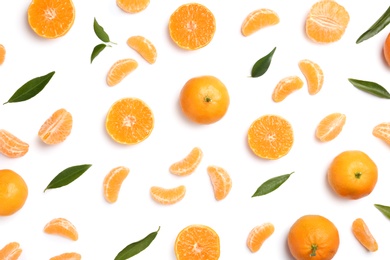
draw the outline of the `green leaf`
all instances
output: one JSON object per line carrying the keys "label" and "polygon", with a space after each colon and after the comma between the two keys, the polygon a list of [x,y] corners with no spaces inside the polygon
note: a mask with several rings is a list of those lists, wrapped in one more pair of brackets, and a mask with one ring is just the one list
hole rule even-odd
{"label": "green leaf", "polygon": [[390,22],[390,5],[388,8],[374,24],[357,39],[356,44],[360,43],[374,36],[384,29]]}
{"label": "green leaf", "polygon": [[389,219],[390,219],[390,207],[388,206],[386,206],[378,204],[374,204],[375,207],[385,216]]}
{"label": "green leaf", "polygon": [[104,42],[108,43],[110,40],[108,34],[107,34],[102,26],[100,26],[96,19],[97,18],[94,18],[94,22],[93,27],[94,25],[94,31],[97,37]]}
{"label": "green leaf", "polygon": [[50,80],[55,73],[54,71],[43,76],[37,77],[27,82],[16,91],[7,102],[3,104],[19,102],[27,100],[33,97],[43,90]]}
{"label": "green leaf", "polygon": [[91,55],[91,64],[95,58],[108,46],[105,44],[99,44],[95,46]]}
{"label": "green leaf", "polygon": [[390,99],[390,95],[388,91],[385,88],[378,84],[374,82],[369,81],[359,80],[350,78],[348,79],[351,84],[357,88],[363,91],[382,98]]}
{"label": "green leaf", "polygon": [[266,181],[262,184],[260,186],[252,196],[252,197],[261,196],[269,193],[275,190],[283,184],[294,172],[292,172],[289,174],[281,175],[270,179]]}
{"label": "green leaf", "polygon": [[67,168],[58,174],[49,184],[45,189],[44,192],[49,189],[53,189],[65,186],[71,183],[78,178],[93,165],[90,164],[86,164],[82,165],[72,166]]}
{"label": "green leaf", "polygon": [[271,63],[273,55],[276,49],[276,46],[272,51],[265,56],[259,59],[254,65],[251,72],[251,77],[259,77],[266,73]]}
{"label": "green leaf", "polygon": [[150,245],[157,235],[159,230],[160,230],[160,226],[157,231],[151,233],[144,238],[136,242],[132,243],[127,246],[121,251],[118,253],[114,260],[123,260],[131,258],[131,257],[136,255],[147,248]]}

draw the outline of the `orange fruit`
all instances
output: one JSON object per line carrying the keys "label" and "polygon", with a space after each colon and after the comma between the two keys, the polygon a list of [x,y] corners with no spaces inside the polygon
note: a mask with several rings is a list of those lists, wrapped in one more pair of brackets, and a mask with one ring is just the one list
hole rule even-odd
{"label": "orange fruit", "polygon": [[174,246],[175,255],[177,260],[215,260],[219,259],[220,255],[220,240],[218,235],[211,227],[204,225],[198,224],[194,224],[186,227],[180,231],[176,238]]}
{"label": "orange fruit", "polygon": [[317,126],[316,131],[316,136],[320,141],[325,142],[330,141],[336,138],[340,133],[346,121],[346,117],[344,114],[338,113],[333,113],[326,116],[321,120]]}
{"label": "orange fruit", "polygon": [[250,250],[252,253],[259,251],[259,250],[265,241],[266,240],[274,233],[274,225],[271,223],[264,223],[264,224],[254,227],[250,232],[247,238],[247,246]]}
{"label": "orange fruit", "polygon": [[50,258],[49,260],[81,260],[81,255],[77,253],[73,252],[67,252],[69,253],[64,253]]}
{"label": "orange fruit", "polygon": [[265,27],[266,27],[278,24],[280,20],[278,14],[274,11],[266,8],[262,8],[249,13],[245,18],[241,27],[241,31],[244,36],[248,36],[256,32]]}
{"label": "orange fruit", "polygon": [[7,169],[2,169],[0,172],[0,216],[8,216],[13,214],[20,210],[24,205],[27,199],[28,195],[28,188],[26,183],[22,177],[14,171]]}
{"label": "orange fruit", "polygon": [[302,88],[304,83],[303,82],[300,77],[296,76],[289,76],[280,80],[274,89],[273,93],[272,98],[274,102],[280,102],[282,101],[288,96],[295,91]]}
{"label": "orange fruit", "polygon": [[186,190],[185,186],[181,185],[173,188],[165,188],[154,186],[151,187],[150,190],[151,197],[157,202],[164,205],[169,205],[174,204],[180,201],[184,198],[186,191]]}
{"label": "orange fruit", "polygon": [[4,63],[6,52],[6,51],[5,47],[1,44],[0,45],[0,65]]}
{"label": "orange fruit", "polygon": [[17,260],[20,256],[22,252],[22,250],[20,247],[19,243],[15,242],[10,242],[1,249],[0,250],[0,259],[3,260]]}
{"label": "orange fruit", "polygon": [[294,140],[293,130],[291,124],[287,120],[280,116],[276,115],[264,115],[254,121],[249,127],[247,136],[250,149],[259,157],[266,159],[278,159],[284,156],[291,150]]}
{"label": "orange fruit", "polygon": [[150,0],[116,0],[117,5],[124,11],[128,13],[137,13],[142,11],[146,9],[148,6],[150,2]]}
{"label": "orange fruit", "polygon": [[43,142],[47,144],[57,144],[63,142],[70,134],[72,129],[73,119],[71,113],[62,108],[54,112],[44,123],[39,130],[38,135]]}
{"label": "orange fruit", "polygon": [[374,252],[378,250],[378,245],[375,239],[371,233],[363,219],[359,218],[358,218],[353,221],[352,226],[352,231],[357,240],[370,252]]}
{"label": "orange fruit", "polygon": [[203,153],[201,149],[197,147],[194,147],[186,157],[174,163],[170,166],[169,171],[173,174],[180,176],[184,176],[189,175],[195,171],[201,161],[202,157],[203,157]]}
{"label": "orange fruit", "polygon": [[220,200],[224,199],[229,193],[232,187],[232,181],[230,176],[226,170],[220,167],[216,166],[208,166],[207,169],[208,174],[213,188],[215,199],[219,201]]}
{"label": "orange fruit", "polygon": [[372,159],[364,152],[357,150],[348,150],[337,155],[332,161],[328,169],[327,175],[329,184],[336,194],[337,194],[341,197],[351,199],[359,199],[368,195],[371,193],[376,185],[378,177],[378,170],[376,165]]}
{"label": "orange fruit", "polygon": [[318,93],[321,89],[323,85],[324,79],[324,75],[322,70],[320,66],[316,63],[310,60],[306,59],[299,61],[298,65],[306,80],[309,94],[314,95]]}
{"label": "orange fruit", "polygon": [[376,125],[373,129],[372,134],[376,137],[384,141],[388,144],[390,144],[390,122],[386,122]]}
{"label": "orange fruit", "polygon": [[[389,33],[386,38],[383,48],[383,52],[385,60],[388,66],[390,66],[390,33]],[[0,56],[0,61],[1,59],[1,54]],[[1,61],[0,63],[1,65]]]}
{"label": "orange fruit", "polygon": [[75,18],[75,8],[73,4],[72,0],[32,0],[28,8],[28,22],[33,31],[38,35],[45,38],[57,38],[65,35],[70,30],[73,25]]}
{"label": "orange fruit", "polygon": [[299,218],[290,228],[288,235],[288,246],[293,258],[301,260],[310,260],[314,259],[319,260],[329,260],[334,257],[338,250],[340,241],[338,229],[336,227],[329,219],[319,215],[306,215]]}
{"label": "orange fruit", "polygon": [[151,64],[155,63],[157,56],[157,52],[155,47],[150,40],[149,40],[142,36],[131,36],[127,41],[128,46],[130,47],[139,53],[147,62]]}
{"label": "orange fruit", "polygon": [[0,153],[1,153],[6,156],[12,158],[16,158],[24,156],[27,153],[29,149],[29,145],[15,136],[9,132],[3,129],[0,129]]}
{"label": "orange fruit", "polygon": [[54,218],[49,222],[45,225],[44,230],[45,233],[49,234],[62,236],[66,238],[70,239],[74,241],[78,240],[78,233],[74,225],[68,220],[64,218]]}
{"label": "orange fruit", "polygon": [[125,180],[129,173],[129,168],[123,166],[119,166],[114,168],[105,176],[103,184],[104,197],[108,203],[113,203],[117,201],[119,192],[123,182]]}
{"label": "orange fruit", "polygon": [[216,122],[223,118],[227,111],[230,103],[230,99],[228,91],[225,85],[217,78],[213,76],[201,76],[199,77],[194,77],[187,81],[181,90],[180,95],[180,106],[184,115],[192,121],[201,124],[211,124]]}
{"label": "orange fruit", "polygon": [[106,80],[107,85],[111,87],[116,85],[118,84],[126,77],[138,67],[138,62],[133,59],[128,58],[130,59],[122,59],[117,61],[113,64],[109,70],[107,75]]}
{"label": "orange fruit", "polygon": [[343,35],[348,25],[350,19],[349,14],[345,8],[333,0],[320,0],[315,3],[311,8],[306,19],[306,25],[305,23],[307,37],[312,40],[319,43],[331,43],[339,40]]}
{"label": "orange fruit", "polygon": [[213,13],[204,5],[197,3],[188,3],[180,6],[172,13],[169,19],[169,33],[172,40],[181,48],[189,50],[195,50],[204,47],[210,43],[214,36],[216,29],[216,22]]}
{"label": "orange fruit", "polygon": [[129,98],[122,98],[118,100],[110,107],[106,117],[106,123],[105,121],[106,130],[110,137],[115,141],[122,144],[136,144],[145,140],[151,133],[154,127],[154,117],[151,109],[145,102],[137,98],[127,97]]}

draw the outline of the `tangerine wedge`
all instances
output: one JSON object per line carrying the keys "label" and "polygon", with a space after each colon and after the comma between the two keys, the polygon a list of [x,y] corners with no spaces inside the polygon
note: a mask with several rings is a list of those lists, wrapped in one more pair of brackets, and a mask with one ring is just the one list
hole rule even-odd
{"label": "tangerine wedge", "polygon": [[232,187],[232,180],[230,176],[226,170],[221,167],[215,166],[208,166],[207,171],[213,188],[215,199],[219,201],[225,198],[229,193]]}
{"label": "tangerine wedge", "polygon": [[16,158],[24,156],[27,153],[29,149],[29,144],[21,140],[6,130],[2,129],[0,129],[0,153],[1,153],[6,156],[12,158]]}
{"label": "tangerine wedge", "polygon": [[66,252],[68,253],[64,253],[50,258],[49,260],[81,260],[81,255],[75,252]]}
{"label": "tangerine wedge", "polygon": [[271,223],[264,223],[264,224],[254,227],[250,232],[247,238],[247,246],[253,254],[254,253],[258,251],[259,251],[264,242],[274,233],[274,225]]}
{"label": "tangerine wedge", "polygon": [[126,178],[130,172],[129,168],[123,166],[119,166],[114,168],[105,176],[103,184],[104,198],[105,198],[107,202],[112,203],[116,202],[118,198],[119,192],[121,188],[123,182]]}
{"label": "tangerine wedge", "polygon": [[274,89],[273,93],[272,98],[274,102],[280,102],[282,101],[288,96],[295,91],[302,88],[303,86],[303,82],[300,77],[296,76],[290,76],[284,78],[280,80]]}
{"label": "tangerine wedge", "polygon": [[138,13],[146,9],[148,6],[150,2],[150,0],[116,0],[117,5],[124,11],[128,13]]}
{"label": "tangerine wedge", "polygon": [[140,54],[147,62],[151,64],[155,63],[157,56],[157,52],[155,47],[151,41],[142,36],[131,36],[127,41],[128,46],[130,47]]}
{"label": "tangerine wedge", "polygon": [[74,241],[78,240],[78,233],[74,225],[68,220],[64,218],[55,218],[53,219],[44,226],[44,232],[48,234],[57,235],[70,239]]}
{"label": "tangerine wedge", "polygon": [[154,186],[150,188],[150,193],[152,198],[157,202],[164,205],[169,205],[174,204],[180,201],[184,198],[186,191],[186,189],[184,185],[180,185],[180,186],[173,188],[165,188]]}
{"label": "tangerine wedge", "polygon": [[322,70],[320,66],[316,63],[310,60],[306,59],[299,61],[298,65],[306,80],[309,94],[314,95],[318,93],[321,89],[323,85],[324,79],[324,75]]}
{"label": "tangerine wedge", "polygon": [[0,250],[0,259],[5,260],[17,260],[20,256],[22,253],[22,249],[20,248],[20,244],[16,242],[10,242],[1,249]]}
{"label": "tangerine wedge", "polygon": [[278,24],[280,20],[278,14],[274,11],[270,9],[265,8],[261,8],[250,13],[245,18],[241,27],[241,31],[244,36],[248,36],[256,32],[265,27],[266,27]]}
{"label": "tangerine wedge", "polygon": [[358,218],[353,221],[352,227],[352,231],[357,240],[370,252],[374,252],[378,250],[378,245],[375,239],[371,233],[363,219],[359,218]]}
{"label": "tangerine wedge", "polygon": [[330,141],[336,138],[340,133],[341,132],[346,121],[346,117],[344,114],[338,113],[332,113],[323,118],[319,123],[316,129],[316,138],[322,142],[325,142]]}
{"label": "tangerine wedge", "polygon": [[57,144],[63,142],[70,134],[72,129],[73,121],[72,115],[65,109],[61,108],[54,112],[44,123],[39,130],[38,135],[43,142],[47,144]]}
{"label": "tangerine wedge", "polygon": [[388,144],[390,145],[390,122],[386,122],[376,125],[373,129],[372,134],[376,137],[382,140]]}
{"label": "tangerine wedge", "polygon": [[189,175],[195,171],[201,161],[202,157],[203,157],[203,153],[201,149],[197,147],[194,147],[187,156],[179,161],[174,163],[170,166],[169,171],[173,174],[180,176],[184,176]]}
{"label": "tangerine wedge", "polygon": [[0,45],[0,65],[1,65],[3,64],[5,59],[6,51],[5,47],[1,44]]}
{"label": "tangerine wedge", "polygon": [[111,67],[107,75],[106,80],[107,84],[111,87],[116,85],[118,84],[126,77],[138,67],[138,62],[133,59],[121,59],[114,63]]}

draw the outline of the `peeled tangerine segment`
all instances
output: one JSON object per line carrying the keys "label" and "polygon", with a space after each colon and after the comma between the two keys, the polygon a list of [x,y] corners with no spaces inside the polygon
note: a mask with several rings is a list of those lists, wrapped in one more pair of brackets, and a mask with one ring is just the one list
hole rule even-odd
{"label": "peeled tangerine segment", "polygon": [[39,131],[38,135],[44,143],[49,144],[57,144],[63,142],[70,134],[72,129],[73,121],[72,115],[65,109],[61,108],[56,111],[44,122]]}
{"label": "peeled tangerine segment", "polygon": [[171,173],[180,176],[184,176],[189,175],[195,171],[201,160],[203,156],[203,153],[201,149],[197,147],[196,147],[192,149],[188,155],[179,161],[176,162],[171,165],[169,169]]}
{"label": "peeled tangerine segment", "polygon": [[174,204],[178,202],[184,198],[186,191],[186,187],[182,185],[174,188],[164,188],[155,186],[151,187],[150,192],[153,199],[157,202],[164,205],[169,205]]}
{"label": "peeled tangerine segment", "polygon": [[325,142],[330,141],[336,138],[340,133],[341,132],[346,121],[346,117],[344,114],[338,113],[332,113],[323,118],[318,125],[316,131],[316,138],[322,142]]}
{"label": "peeled tangerine segment", "polygon": [[44,230],[45,233],[49,234],[62,236],[66,238],[70,239],[74,241],[78,240],[78,233],[74,225],[68,220],[64,218],[56,218],[54,219],[53,219],[45,225]]}
{"label": "peeled tangerine segment", "polygon": [[127,41],[128,46],[130,47],[139,53],[147,62],[151,64],[155,63],[157,56],[157,52],[155,47],[150,40],[149,40],[142,36],[131,36]]}
{"label": "peeled tangerine segment", "polygon": [[107,75],[106,81],[109,87],[110,86],[111,87],[117,85],[133,71],[138,67],[138,62],[133,59],[128,58],[130,59],[123,59],[119,60],[112,65]]}
{"label": "peeled tangerine segment", "polygon": [[229,193],[232,187],[232,180],[230,176],[226,170],[221,167],[215,166],[209,166],[207,169],[208,174],[213,187],[215,199],[219,201],[220,200],[224,199]]}
{"label": "peeled tangerine segment", "polygon": [[244,36],[248,36],[256,32],[265,27],[275,25],[279,23],[279,17],[275,11],[266,8],[262,8],[249,13],[247,16],[244,20],[241,29],[241,31]]}
{"label": "peeled tangerine segment", "polygon": [[303,86],[303,82],[300,77],[296,76],[289,76],[280,80],[274,89],[273,93],[272,98],[274,102],[280,102],[284,100],[284,99],[295,91],[302,88]]}
{"label": "peeled tangerine segment", "polygon": [[265,241],[266,240],[274,233],[274,225],[271,223],[264,223],[264,224],[254,227],[250,232],[247,238],[247,245],[251,252],[253,253],[259,251],[259,250]]}
{"label": "peeled tangerine segment", "polygon": [[21,254],[22,253],[22,249],[20,247],[19,243],[15,242],[10,242],[1,249],[0,250],[0,259],[3,260],[17,260]]}
{"label": "peeled tangerine segment", "polygon": [[374,136],[384,141],[388,144],[390,145],[390,122],[383,122],[385,123],[381,123],[375,126],[372,133],[373,133]]}
{"label": "peeled tangerine segment", "polygon": [[105,198],[107,202],[112,203],[116,202],[123,182],[125,180],[129,173],[129,168],[123,166],[119,166],[114,168],[105,176],[103,185],[104,195]]}
{"label": "peeled tangerine segment", "polygon": [[353,222],[352,227],[352,231],[357,240],[370,252],[374,252],[378,250],[378,245],[375,239],[371,233],[363,219],[359,218],[358,218]]}
{"label": "peeled tangerine segment", "polygon": [[306,79],[309,95],[314,95],[318,93],[321,89],[323,85],[324,81],[324,75],[322,70],[320,66],[316,63],[310,60],[306,59],[299,61],[298,65],[301,71],[305,77]]}
{"label": "peeled tangerine segment", "polygon": [[6,130],[2,129],[0,129],[0,153],[8,157],[12,158],[16,158],[24,156],[28,151],[29,149],[29,144],[21,140]]}

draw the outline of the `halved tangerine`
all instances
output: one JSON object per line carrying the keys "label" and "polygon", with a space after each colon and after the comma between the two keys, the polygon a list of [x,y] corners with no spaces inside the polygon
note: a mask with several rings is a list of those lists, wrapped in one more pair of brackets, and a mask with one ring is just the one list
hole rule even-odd
{"label": "halved tangerine", "polygon": [[202,157],[203,157],[203,153],[201,149],[197,147],[194,147],[186,157],[174,163],[170,166],[169,171],[173,174],[180,176],[184,176],[189,175],[195,171],[201,161]]}
{"label": "halved tangerine", "polygon": [[118,84],[126,77],[138,67],[138,62],[133,59],[127,58],[129,59],[122,59],[115,62],[111,67],[108,72],[106,79],[107,84],[111,87],[116,85]]}
{"label": "halved tangerine", "polygon": [[10,242],[1,249],[0,250],[0,259],[5,260],[17,260],[20,256],[22,253],[22,249],[20,248],[20,244],[17,242]]}
{"label": "halved tangerine", "polygon": [[24,156],[28,151],[29,149],[29,144],[21,140],[6,130],[2,129],[0,129],[0,153],[8,157],[12,158],[16,158]]}
{"label": "halved tangerine", "polygon": [[207,167],[207,171],[211,182],[212,183],[215,199],[219,201],[220,200],[224,199],[229,193],[232,187],[232,180],[230,176],[226,170],[224,168],[217,166],[212,165]]}
{"label": "halved tangerine", "polygon": [[318,93],[321,89],[323,85],[324,79],[324,75],[322,70],[320,66],[316,63],[310,60],[306,59],[299,61],[298,65],[306,80],[309,94],[314,95]]}
{"label": "halved tangerine", "polygon": [[247,246],[250,250],[253,253],[259,251],[259,250],[265,241],[266,240],[274,233],[274,225],[271,223],[264,223],[264,224],[254,227],[250,232],[247,238]]}
{"label": "halved tangerine", "polygon": [[78,240],[78,233],[75,226],[68,220],[64,218],[54,218],[49,222],[45,225],[44,230],[45,233],[54,235],[58,235],[75,241]]}
{"label": "halved tangerine", "polygon": [[278,24],[280,20],[278,14],[274,11],[270,9],[265,8],[261,8],[250,13],[245,18],[241,27],[241,31],[244,36],[248,36],[256,32],[265,27],[266,27]]}
{"label": "halved tangerine", "polygon": [[70,135],[72,128],[73,123],[73,119],[71,113],[66,110],[62,108],[54,112],[43,124],[38,132],[38,135],[43,142],[47,144],[57,144],[63,142]]}
{"label": "halved tangerine", "polygon": [[272,98],[274,102],[280,102],[282,101],[288,96],[295,91],[302,88],[303,86],[303,82],[300,77],[296,76],[289,76],[280,80],[274,89],[273,93]]}
{"label": "halved tangerine", "polygon": [[150,0],[116,0],[117,5],[124,11],[128,13],[138,13],[146,9],[148,6],[150,2]]}
{"label": "halved tangerine", "polygon": [[371,233],[363,219],[359,218],[358,218],[353,221],[352,227],[352,231],[357,240],[370,252],[374,252],[378,250],[378,246],[377,242],[374,237]]}
{"label": "halved tangerine", "polygon": [[139,53],[147,62],[151,64],[155,63],[157,56],[157,52],[155,47],[151,41],[142,36],[137,35],[139,36],[132,36],[128,38],[127,43],[129,47],[130,47]]}
{"label": "halved tangerine", "polygon": [[112,203],[116,202],[118,198],[119,192],[121,188],[123,182],[126,178],[128,175],[130,171],[130,169],[124,166],[119,166],[114,168],[105,176],[103,184],[103,190],[104,198],[105,198],[107,202]]}
{"label": "halved tangerine", "polygon": [[184,198],[186,191],[185,185],[181,185],[173,188],[166,188],[155,186],[151,187],[150,190],[151,197],[157,202],[164,205],[169,205],[174,204],[180,201]]}
{"label": "halved tangerine", "polygon": [[346,117],[344,114],[340,113],[332,113],[323,118],[319,123],[316,129],[316,135],[317,139],[323,142],[331,141],[332,140],[338,136],[341,132],[346,121]]}

